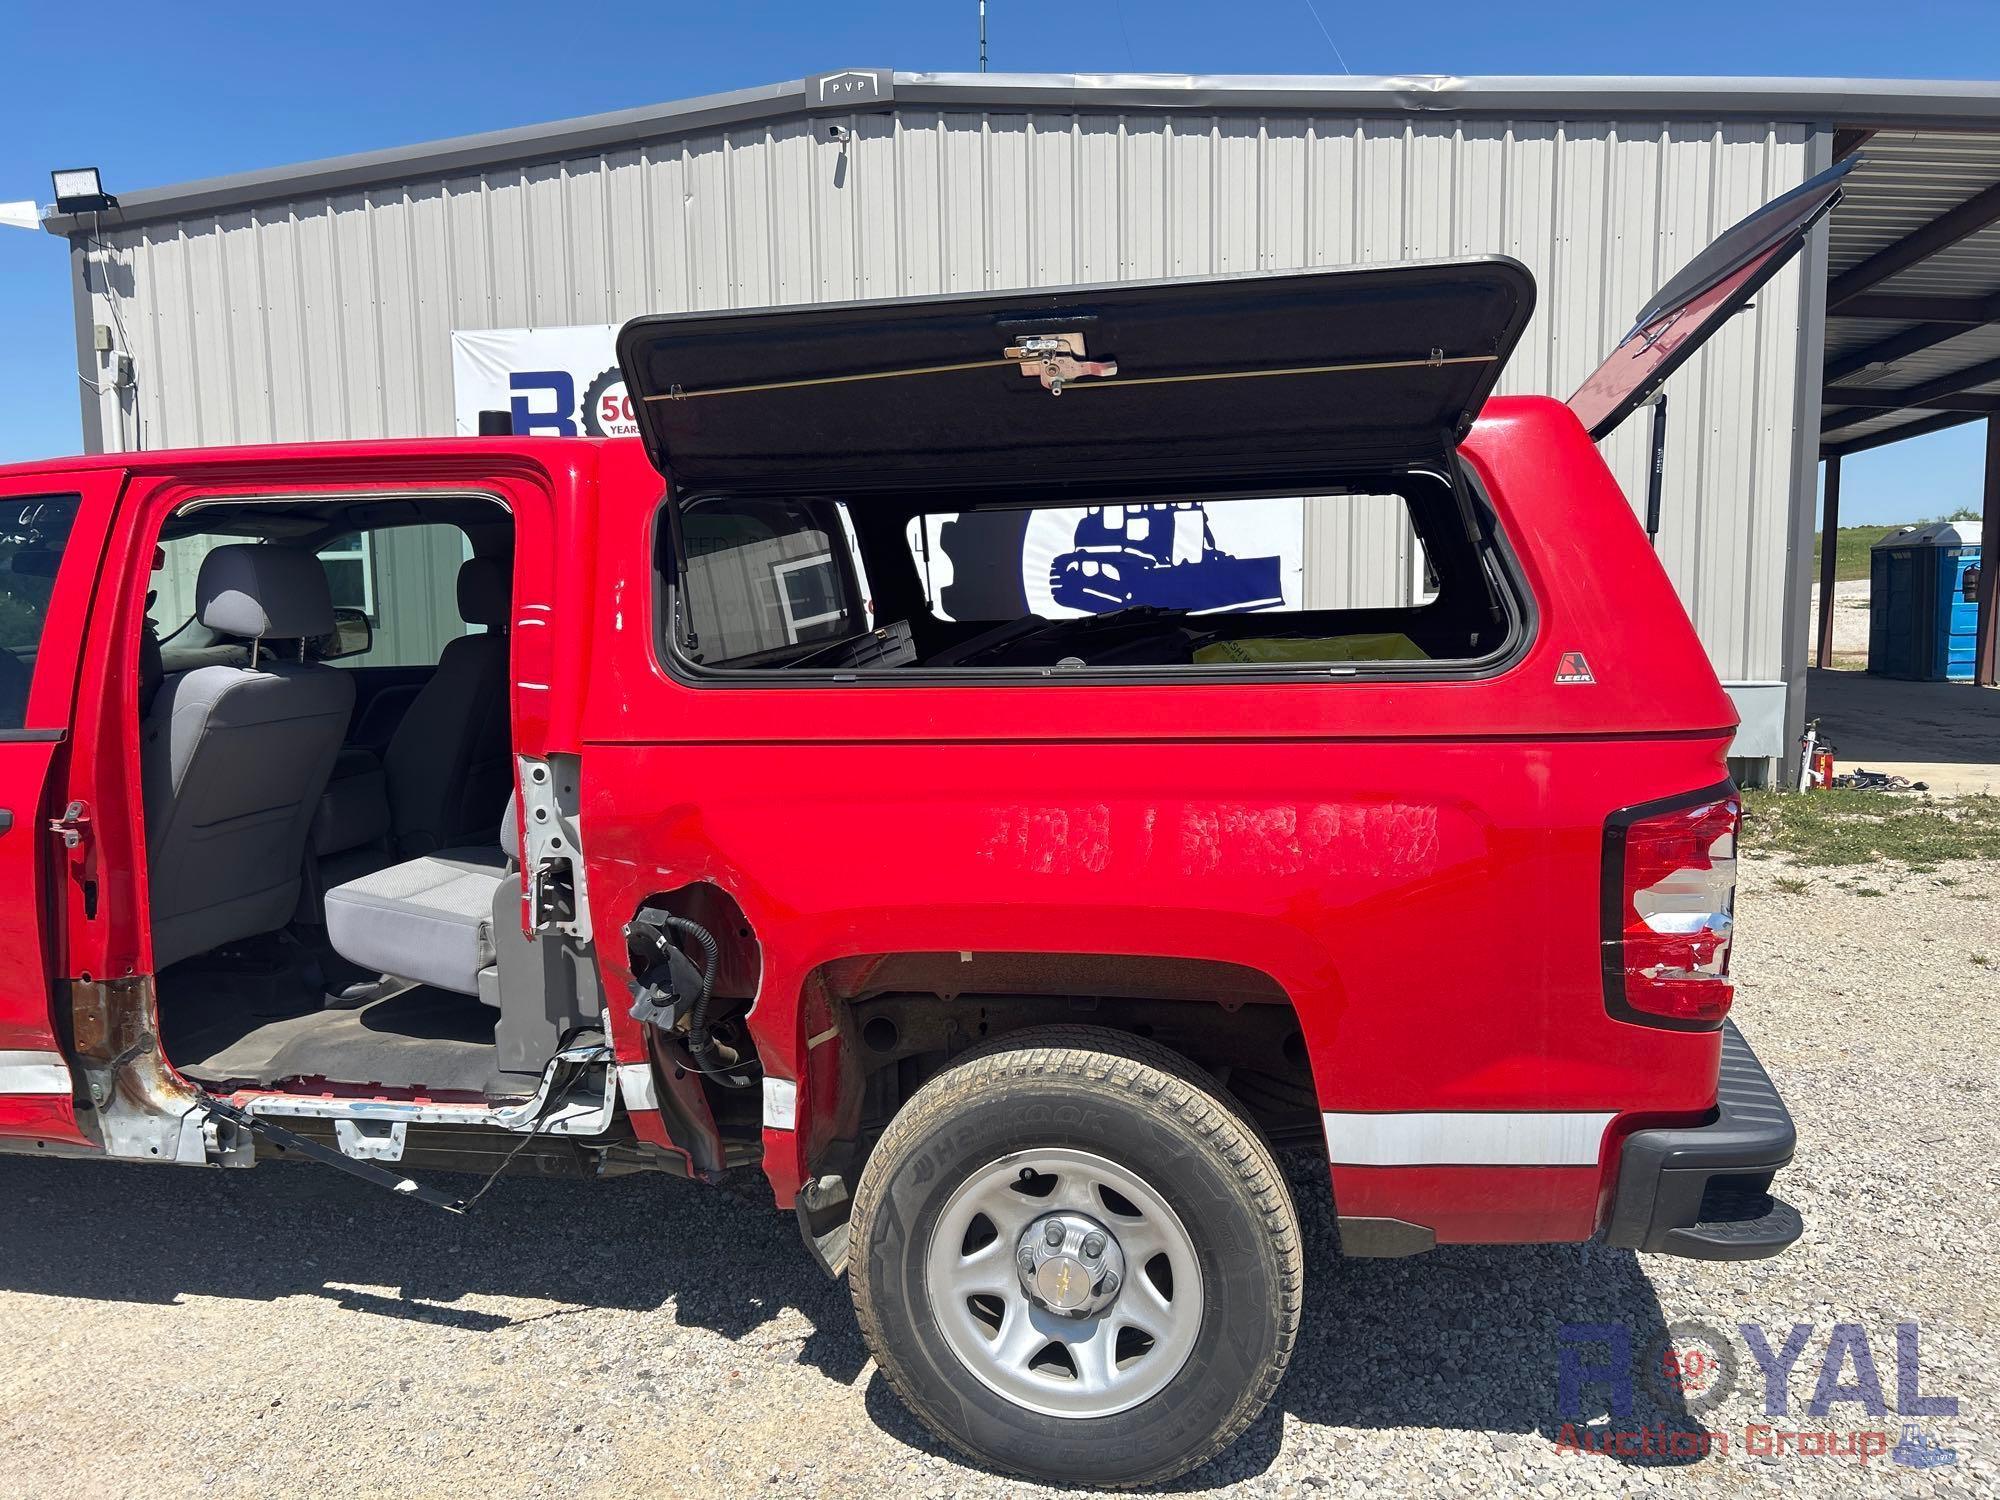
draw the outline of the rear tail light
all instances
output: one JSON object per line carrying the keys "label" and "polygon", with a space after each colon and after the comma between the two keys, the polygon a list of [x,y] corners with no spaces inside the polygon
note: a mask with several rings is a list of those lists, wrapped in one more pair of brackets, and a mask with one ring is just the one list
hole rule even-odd
{"label": "rear tail light", "polygon": [[1741,801],[1733,786],[1726,783],[1709,791],[1620,810],[1606,822],[1602,940],[1606,1008],[1620,1019],[1680,1029],[1713,1029],[1729,1011],[1734,992],[1728,975]]}

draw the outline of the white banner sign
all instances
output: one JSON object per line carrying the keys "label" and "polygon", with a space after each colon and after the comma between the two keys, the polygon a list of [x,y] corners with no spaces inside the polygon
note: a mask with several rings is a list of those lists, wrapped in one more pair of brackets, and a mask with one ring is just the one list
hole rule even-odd
{"label": "white banner sign", "polygon": [[612,437],[637,435],[637,426],[615,356],[616,324],[452,332],[456,433],[477,436],[481,411],[508,411],[515,434]]}

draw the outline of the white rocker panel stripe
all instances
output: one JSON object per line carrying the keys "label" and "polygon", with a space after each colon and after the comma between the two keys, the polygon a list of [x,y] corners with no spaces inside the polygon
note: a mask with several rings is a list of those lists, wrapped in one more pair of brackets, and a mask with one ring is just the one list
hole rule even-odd
{"label": "white rocker panel stripe", "polygon": [[1335,1165],[1376,1166],[1450,1165],[1539,1166],[1596,1166],[1605,1129],[1615,1117],[1614,1112],[1458,1112],[1326,1113],[1323,1117],[1330,1158]]}
{"label": "white rocker panel stripe", "polygon": [[50,1094],[68,1096],[74,1091],[70,1069],[61,1053],[44,1050],[0,1050],[0,1095],[35,1095]]}

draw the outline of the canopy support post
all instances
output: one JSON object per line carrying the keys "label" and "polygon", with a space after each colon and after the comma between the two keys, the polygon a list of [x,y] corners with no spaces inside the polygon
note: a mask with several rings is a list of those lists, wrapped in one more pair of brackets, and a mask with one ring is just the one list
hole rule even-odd
{"label": "canopy support post", "polygon": [[1816,667],[1823,670],[1832,667],[1833,645],[1833,597],[1835,588],[1841,475],[1841,456],[1836,452],[1825,460],[1825,482],[1819,584]]}

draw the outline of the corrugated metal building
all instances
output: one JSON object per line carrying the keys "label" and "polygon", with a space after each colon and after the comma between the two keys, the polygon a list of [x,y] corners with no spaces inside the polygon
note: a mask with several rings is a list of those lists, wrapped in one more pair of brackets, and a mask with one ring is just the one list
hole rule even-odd
{"label": "corrugated metal building", "polygon": [[[1534,270],[1541,304],[1501,389],[1567,394],[1619,339],[1651,291],[1735,220],[1832,162],[1840,122],[2000,125],[2000,90],[1773,80],[1386,80],[939,75],[853,70],[735,94],[123,196],[121,211],[99,223],[70,222],[81,368],[105,368],[97,328],[132,359],[133,385],[84,395],[86,440],[94,449],[445,433],[453,429],[451,334],[457,330],[617,322],[644,312],[876,297],[1504,252]],[[1659,549],[1746,721],[1736,749],[1750,760],[1784,755],[1801,716],[1826,282],[1826,232],[1672,380]],[[1639,418],[1606,442],[1606,455],[1636,503],[1644,495],[1648,424]],[[1335,567],[1343,547],[1308,537],[1307,570]]]}

